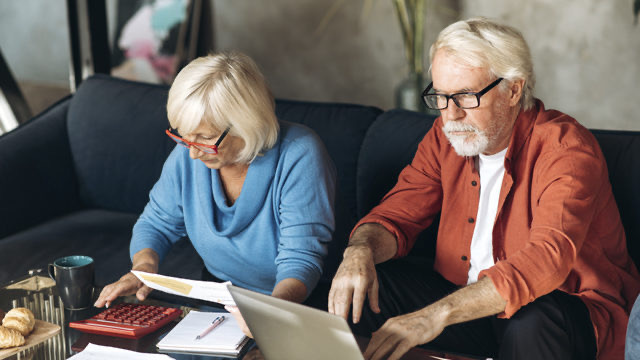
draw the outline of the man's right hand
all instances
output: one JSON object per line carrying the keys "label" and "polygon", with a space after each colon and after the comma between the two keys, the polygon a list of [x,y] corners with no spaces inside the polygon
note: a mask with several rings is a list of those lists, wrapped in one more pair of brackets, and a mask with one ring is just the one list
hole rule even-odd
{"label": "man's right hand", "polygon": [[340,316],[346,319],[349,313],[351,305],[353,304],[353,323],[358,323],[360,319],[365,299],[368,295],[369,307],[376,313],[380,312],[378,301],[378,283],[374,260],[373,252],[371,248],[365,245],[354,245],[347,247],[344,253],[344,258],[332,282],[328,300],[328,308],[329,312]]}

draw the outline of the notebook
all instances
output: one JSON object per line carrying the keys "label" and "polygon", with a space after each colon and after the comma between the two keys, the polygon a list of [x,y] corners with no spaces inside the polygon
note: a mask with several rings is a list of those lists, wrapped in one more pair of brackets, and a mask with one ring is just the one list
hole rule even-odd
{"label": "notebook", "polygon": [[360,359],[364,358],[353,335],[345,319],[327,312],[229,285],[228,288],[246,323],[266,360],[292,360]]}
{"label": "notebook", "polygon": [[[234,318],[229,313],[208,312],[204,312],[192,310],[156,345],[161,352],[170,353],[178,353],[201,354],[221,356],[230,356],[234,357],[240,354],[247,343],[248,339],[243,333]],[[209,328],[214,320],[221,315],[225,315],[225,320],[201,338],[196,338]]]}

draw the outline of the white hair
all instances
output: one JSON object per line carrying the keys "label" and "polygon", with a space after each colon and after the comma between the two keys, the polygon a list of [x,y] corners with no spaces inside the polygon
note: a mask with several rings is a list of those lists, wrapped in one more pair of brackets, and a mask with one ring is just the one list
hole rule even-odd
{"label": "white hair", "polygon": [[239,163],[250,163],[258,154],[271,148],[278,138],[279,126],[275,113],[275,102],[264,77],[253,60],[248,56],[238,52],[213,54],[193,60],[178,73],[170,89],[167,104],[167,113],[171,126],[184,134],[192,133],[203,122],[221,132],[230,127],[229,135],[241,138],[244,142],[244,148],[240,151],[236,160]]}
{"label": "white hair", "polygon": [[530,51],[525,39],[519,31],[512,27],[500,24],[486,18],[478,17],[453,23],[441,31],[436,41],[430,48],[430,63],[438,50],[442,50],[468,66],[477,67],[487,67],[494,76],[506,79],[501,84],[502,90],[507,87],[512,80],[525,80],[520,101],[523,109],[527,110],[534,106],[533,92],[535,85],[535,76]]}

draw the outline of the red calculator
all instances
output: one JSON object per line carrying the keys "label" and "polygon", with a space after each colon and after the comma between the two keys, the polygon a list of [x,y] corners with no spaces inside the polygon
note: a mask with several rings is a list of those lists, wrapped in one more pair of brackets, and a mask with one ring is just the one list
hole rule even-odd
{"label": "red calculator", "polygon": [[70,327],[84,332],[119,337],[136,339],[157,330],[178,317],[182,312],[182,310],[174,308],[140,304],[122,303],[113,306],[86,320],[76,321],[69,323]]}

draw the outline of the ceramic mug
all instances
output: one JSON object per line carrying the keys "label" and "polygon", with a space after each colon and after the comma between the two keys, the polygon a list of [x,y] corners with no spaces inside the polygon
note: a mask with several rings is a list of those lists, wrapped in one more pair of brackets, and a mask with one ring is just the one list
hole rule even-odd
{"label": "ceramic mug", "polygon": [[94,288],[94,262],[92,258],[88,256],[76,255],[64,257],[57,259],[51,264],[49,264],[48,269],[49,276],[56,282],[56,286],[65,308],[72,310],[77,310],[87,308],[91,306]]}

